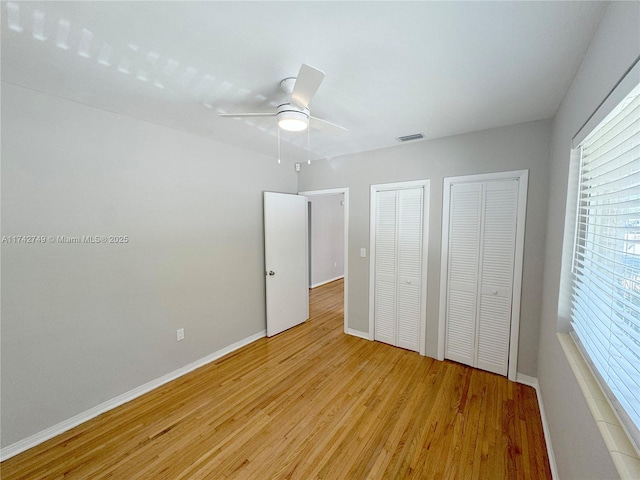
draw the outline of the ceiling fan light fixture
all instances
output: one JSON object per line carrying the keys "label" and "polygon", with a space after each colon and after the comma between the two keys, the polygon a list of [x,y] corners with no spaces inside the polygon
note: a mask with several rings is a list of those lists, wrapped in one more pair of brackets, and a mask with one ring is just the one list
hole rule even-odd
{"label": "ceiling fan light fixture", "polygon": [[278,120],[278,126],[284,130],[291,131],[295,132],[302,131],[308,128],[309,120],[309,116],[304,112],[289,110],[279,112],[277,116]]}

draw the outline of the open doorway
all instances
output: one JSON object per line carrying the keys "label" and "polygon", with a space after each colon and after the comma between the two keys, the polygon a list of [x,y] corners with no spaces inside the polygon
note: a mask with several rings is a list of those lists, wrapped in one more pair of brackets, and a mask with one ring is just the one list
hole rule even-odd
{"label": "open doorway", "polygon": [[337,194],[317,195],[308,197],[309,221],[309,287],[312,289],[340,279],[344,277],[344,193]]}
{"label": "open doorway", "polygon": [[298,192],[307,197],[309,202],[309,287],[314,288],[343,279],[344,287],[344,332],[348,334],[348,192],[348,188]]}

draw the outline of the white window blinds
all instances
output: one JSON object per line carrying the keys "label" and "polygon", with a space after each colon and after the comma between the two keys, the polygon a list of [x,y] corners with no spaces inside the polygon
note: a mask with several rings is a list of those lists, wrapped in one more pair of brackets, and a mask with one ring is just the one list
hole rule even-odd
{"label": "white window blinds", "polygon": [[612,401],[635,441],[639,445],[640,413],[640,85],[638,85],[580,145],[581,153],[573,265],[572,326],[585,352],[613,397]]}

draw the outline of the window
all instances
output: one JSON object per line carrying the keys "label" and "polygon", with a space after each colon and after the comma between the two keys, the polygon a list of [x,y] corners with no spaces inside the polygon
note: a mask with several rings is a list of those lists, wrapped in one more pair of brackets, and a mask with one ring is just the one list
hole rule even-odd
{"label": "window", "polygon": [[579,144],[580,161],[576,221],[573,250],[571,321],[575,337],[594,368],[613,404],[636,445],[640,445],[640,118],[640,84]]}

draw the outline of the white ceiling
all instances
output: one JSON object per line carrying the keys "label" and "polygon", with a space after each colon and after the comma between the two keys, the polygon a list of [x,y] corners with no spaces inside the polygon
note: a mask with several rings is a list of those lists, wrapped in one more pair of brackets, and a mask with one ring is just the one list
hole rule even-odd
{"label": "white ceiling", "polygon": [[[77,102],[226,142],[275,156],[277,151],[275,118],[236,119],[216,117],[218,112],[270,111],[284,99],[278,86],[281,79],[295,75],[303,62],[325,71],[326,76],[311,105],[312,114],[348,128],[349,133],[333,135],[311,130],[312,159],[372,150],[397,144],[396,137],[421,132],[429,139],[552,117],[576,71],[607,5],[602,2],[392,2],[212,2],[136,2],[2,2],[2,80]],[[306,161],[306,133],[282,134],[283,157]]]}

